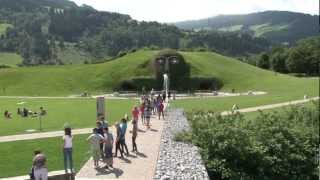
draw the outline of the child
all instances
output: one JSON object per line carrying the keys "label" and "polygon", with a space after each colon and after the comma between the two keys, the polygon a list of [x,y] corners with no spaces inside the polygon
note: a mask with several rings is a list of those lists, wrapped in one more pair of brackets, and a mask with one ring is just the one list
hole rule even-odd
{"label": "child", "polygon": [[90,135],[87,139],[87,140],[90,144],[90,145],[92,156],[94,160],[94,164],[95,168],[98,168],[99,166],[99,161],[101,153],[100,148],[100,144],[103,140],[103,137],[99,134],[98,133],[97,127],[93,129],[93,134]]}
{"label": "child", "polygon": [[158,109],[158,113],[159,121],[161,116],[162,114],[162,118],[165,119],[164,116],[164,106],[162,101],[157,102],[159,103]]}
{"label": "child", "polygon": [[141,121],[144,125],[145,124],[144,119],[145,103],[143,102],[140,107],[140,109]]}
{"label": "child", "polygon": [[123,150],[120,145],[121,130],[120,127],[119,123],[116,123],[115,125],[117,137],[116,136],[116,140],[115,142],[116,148],[114,157],[117,157],[117,153],[119,149],[122,159],[123,157]]}
{"label": "child", "polygon": [[132,152],[138,152],[136,142],[137,133],[138,129],[137,124],[138,122],[134,120],[132,122],[133,126],[132,131],[132,145],[133,149],[132,147]]}
{"label": "child", "polygon": [[71,134],[71,128],[65,128],[65,135],[63,137],[63,144],[64,160],[64,165],[66,175],[68,172],[68,164],[69,166],[71,173],[73,173],[73,167],[72,150],[72,146],[73,136]]}
{"label": "child", "polygon": [[106,127],[102,130],[104,130],[104,159],[106,164],[105,168],[108,168],[109,165],[112,169],[113,167],[113,158],[112,154],[113,144],[113,136],[109,131],[107,127]]}

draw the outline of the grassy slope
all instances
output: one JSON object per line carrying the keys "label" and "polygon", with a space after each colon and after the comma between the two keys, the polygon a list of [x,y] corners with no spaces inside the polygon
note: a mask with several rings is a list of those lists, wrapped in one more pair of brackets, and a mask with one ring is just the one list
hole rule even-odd
{"label": "grassy slope", "polygon": [[40,95],[51,96],[62,95],[79,94],[84,91],[88,91],[92,93],[101,93],[107,91],[111,91],[114,86],[122,80],[130,78],[134,76],[141,76],[150,74],[149,70],[138,68],[138,66],[152,57],[156,53],[151,51],[140,51],[135,53],[125,56],[116,60],[100,64],[82,65],[77,65],[34,67],[4,69],[0,70],[0,88],[0,95]]}
{"label": "grassy slope", "polygon": [[[43,131],[62,130],[65,123],[70,124],[72,128],[86,128],[95,126],[96,110],[96,103],[95,99],[8,99],[0,98],[0,110],[1,114],[0,119],[0,135],[8,135],[25,133],[26,130],[31,129],[39,129],[39,119],[30,117],[26,118],[22,118],[16,114],[18,107],[22,108],[25,107],[30,110],[34,111],[38,111],[39,107],[43,106],[47,111],[47,115],[42,119],[43,125]],[[106,99],[106,113],[108,122],[111,124],[123,117],[125,113],[131,115],[130,111],[132,107],[136,104],[136,100],[110,100]],[[9,110],[12,114],[12,120],[4,119],[2,114],[5,110]],[[20,102],[26,102],[22,105],[16,104]]]}
{"label": "grassy slope", "polygon": [[12,25],[10,24],[3,23],[1,24],[0,25],[0,35],[4,34],[6,32],[7,28],[12,27]]}
{"label": "grassy slope", "polygon": [[266,23],[264,24],[257,25],[251,26],[250,25],[250,29],[254,31],[255,32],[255,36],[259,37],[262,36],[267,33],[272,32],[283,31],[288,30],[289,25],[287,24],[283,24],[271,25],[270,23]]}
{"label": "grassy slope", "polygon": [[86,59],[89,63],[90,62],[90,58],[85,56],[85,54],[81,52],[76,50],[75,48],[67,46],[64,50],[60,50],[59,48],[58,54],[58,58],[62,60],[64,64],[83,64]]}
{"label": "grassy slope", "polygon": [[235,31],[240,31],[243,26],[244,25],[233,25],[235,26],[230,26],[217,29],[220,31],[232,31],[230,32]]}
{"label": "grassy slope", "polygon": [[0,52],[0,65],[8,65],[14,67],[18,64],[22,62],[22,57],[19,55],[14,53],[10,53]]}
{"label": "grassy slope", "polygon": [[[188,109],[197,108],[220,110],[226,110],[236,103],[241,107],[246,107],[287,101],[295,99],[301,99],[305,93],[310,96],[314,96],[318,95],[319,88],[319,79],[298,78],[280,74],[260,69],[233,59],[213,53],[207,52],[183,52],[184,57],[191,65],[192,76],[202,76],[215,77],[223,81],[224,85],[222,91],[230,91],[233,87],[237,92],[254,91],[266,91],[269,95],[259,96],[248,96],[224,98],[211,98],[204,100],[187,100],[177,101],[176,105],[184,107]],[[92,93],[100,93],[109,90],[122,80],[138,76],[148,76],[151,74],[150,70],[141,68],[139,66],[154,56],[156,51],[141,51],[130,54],[119,59],[101,64],[87,65],[73,65],[50,67],[15,68],[0,70],[0,86],[6,89],[0,89],[0,95],[59,95],[78,94],[86,90]]]}
{"label": "grassy slope", "polygon": [[[62,137],[55,137],[57,138],[52,138],[33,140],[19,141],[4,143],[0,143],[0,161],[3,163],[0,163],[0,178],[24,175],[28,174],[30,171],[33,155],[33,151],[39,149],[45,153],[47,157],[47,163],[49,171],[58,170],[63,170],[64,168],[63,162],[62,143]],[[87,135],[75,135],[73,143],[73,156],[75,169],[78,171],[81,167],[86,161],[89,157],[88,150],[88,146],[86,141]]]}
{"label": "grassy slope", "polygon": [[177,100],[174,105],[177,106],[186,108],[186,110],[197,109],[221,111],[230,109],[233,104],[237,104],[241,108],[287,101],[299,99],[302,99],[304,94],[311,96],[318,96],[319,92],[319,79],[302,78],[298,78],[280,74],[275,75],[274,72],[263,70],[236,60],[212,53],[183,53],[188,62],[192,64],[192,75],[213,76],[221,79],[224,83],[223,91],[231,91],[232,87],[238,92],[245,92],[250,90],[255,91],[264,91],[268,93],[267,95],[257,96],[242,96],[238,97],[216,98],[197,99]]}

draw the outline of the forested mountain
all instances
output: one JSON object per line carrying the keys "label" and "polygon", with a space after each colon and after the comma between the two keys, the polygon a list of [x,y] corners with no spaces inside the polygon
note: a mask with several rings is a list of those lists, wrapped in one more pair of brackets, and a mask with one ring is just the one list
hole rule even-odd
{"label": "forested mountain", "polygon": [[12,52],[20,54],[23,58],[23,65],[54,64],[59,64],[72,63],[76,60],[82,63],[90,63],[124,54],[125,52],[144,47],[155,48],[192,49],[202,49],[215,51],[229,55],[242,55],[260,52],[269,48],[269,44],[265,39],[261,38],[253,37],[245,33],[224,32],[210,31],[201,31],[197,32],[180,30],[175,25],[162,24],[155,22],[139,22],[133,19],[128,15],[98,11],[89,6],[78,6],[73,2],[66,0],[0,0],[0,52]]}
{"label": "forested mountain", "polygon": [[182,29],[191,30],[212,29],[220,31],[230,31],[235,32],[237,31],[249,33],[257,37],[264,37],[272,42],[281,43],[286,43],[292,44],[298,40],[304,38],[311,36],[319,35],[319,16],[292,12],[280,11],[266,11],[264,12],[255,13],[244,15],[222,15],[205,19],[188,21],[180,22],[174,24]]}

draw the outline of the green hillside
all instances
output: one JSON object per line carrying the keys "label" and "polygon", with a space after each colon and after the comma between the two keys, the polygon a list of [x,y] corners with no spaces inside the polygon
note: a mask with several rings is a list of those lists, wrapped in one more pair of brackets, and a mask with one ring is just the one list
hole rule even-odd
{"label": "green hillside", "polygon": [[[121,81],[135,77],[150,76],[152,73],[149,66],[145,66],[146,62],[152,58],[158,52],[154,51],[141,50],[134,53],[129,54],[113,61],[100,64],[80,65],[52,66],[46,66],[23,68],[0,69],[0,87],[5,88],[0,90],[0,95],[54,95],[52,96],[63,95],[78,94],[84,91],[88,91],[91,93],[102,93],[106,91],[112,91]],[[305,94],[316,95],[318,91],[318,79],[297,78],[260,69],[233,59],[213,53],[207,52],[181,52],[185,59],[191,66],[191,76],[198,77],[214,77],[220,79],[224,85],[222,91],[229,91],[233,88],[242,92],[250,90],[255,91],[265,91],[271,94],[294,94],[301,97]]]}
{"label": "green hillside", "polygon": [[284,90],[290,90],[299,91],[299,89],[304,89],[308,92],[315,92],[317,83],[317,79],[297,78],[282,74],[275,74],[274,72],[265,70],[243,63],[232,58],[229,58],[218,54],[207,52],[195,52],[189,53],[182,53],[186,59],[191,65],[192,69],[191,74],[197,76],[208,76],[215,77],[219,79],[224,83],[223,90],[228,91],[234,88],[237,91],[246,91],[250,90],[255,91],[278,92]]}
{"label": "green hillside", "polygon": [[80,65],[50,66],[28,67],[18,68],[0,69],[0,87],[2,88],[0,91],[0,95],[62,95],[79,94],[85,91],[93,93],[101,93],[106,91],[110,91],[122,80],[128,79],[134,76],[141,76],[150,74],[144,69],[139,69],[138,66],[152,57],[156,53],[149,51],[139,51],[139,52],[127,55],[114,61],[112,61],[100,64]]}

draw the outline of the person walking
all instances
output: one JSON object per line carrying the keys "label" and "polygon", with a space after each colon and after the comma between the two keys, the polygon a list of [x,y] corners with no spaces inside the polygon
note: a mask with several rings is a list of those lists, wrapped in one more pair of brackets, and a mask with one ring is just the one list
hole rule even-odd
{"label": "person walking", "polygon": [[108,127],[105,127],[104,130],[104,161],[106,164],[105,168],[109,168],[109,167],[113,168],[113,156],[112,152],[114,139],[113,140],[113,136],[109,131]]}
{"label": "person walking", "polygon": [[147,129],[150,129],[150,120],[152,112],[151,114],[151,108],[149,104],[146,106],[145,116],[146,120],[147,125],[146,123]]}
{"label": "person walking", "polygon": [[132,152],[138,152],[136,143],[136,139],[138,130],[137,124],[139,123],[135,120],[133,120],[132,123],[133,126],[132,131]]}
{"label": "person walking", "polygon": [[161,114],[164,121],[165,118],[164,117],[164,105],[162,101],[160,100],[158,103],[158,117],[160,121]]}
{"label": "person walking", "polygon": [[116,148],[114,157],[117,157],[117,153],[119,149],[122,159],[123,157],[123,150],[120,145],[121,130],[120,127],[119,123],[116,123],[115,125],[117,137],[116,136],[116,140],[115,142]]}
{"label": "person walking", "polygon": [[[97,133],[103,137],[104,136],[103,127],[103,126],[100,120],[97,120],[96,123]],[[100,145],[101,158],[103,158],[104,153],[103,152],[103,143],[101,140]]]}
{"label": "person walking", "polygon": [[145,124],[144,119],[145,119],[144,115],[145,109],[145,104],[143,101],[140,106],[140,109],[141,121],[143,125]]}
{"label": "person walking", "polygon": [[95,169],[99,167],[99,160],[101,156],[100,147],[100,143],[103,142],[103,138],[98,132],[97,128],[94,128],[93,130],[93,134],[90,135],[87,139],[87,140],[90,144],[91,154],[93,158],[94,162]]}
{"label": "person walking", "polygon": [[133,122],[134,120],[137,124],[138,123],[139,115],[139,110],[137,106],[135,106],[132,110],[131,114],[132,112]]}
{"label": "person walking", "polygon": [[126,144],[125,137],[127,126],[127,120],[128,119],[124,118],[123,117],[122,122],[120,125],[120,143],[123,150],[124,151],[125,149],[127,154],[125,155],[129,156],[129,152]]}
{"label": "person walking", "polygon": [[33,171],[35,180],[47,180],[48,178],[48,170],[46,164],[46,157],[40,150],[36,150],[35,152],[34,150],[34,155],[35,155],[33,159]]}
{"label": "person walking", "polygon": [[67,175],[68,171],[68,167],[69,168],[72,175],[73,171],[73,158],[72,158],[73,136],[71,134],[71,127],[70,129],[69,127],[64,129],[65,133],[65,135],[63,137],[63,145],[64,163],[65,172]]}

